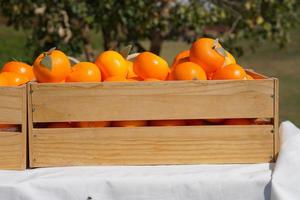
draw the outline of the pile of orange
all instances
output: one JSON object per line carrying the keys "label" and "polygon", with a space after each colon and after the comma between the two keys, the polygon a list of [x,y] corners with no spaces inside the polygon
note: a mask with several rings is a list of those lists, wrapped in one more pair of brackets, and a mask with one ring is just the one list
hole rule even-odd
{"label": "pile of orange", "polygon": [[[227,51],[222,46],[217,39],[206,38],[200,38],[192,44],[190,49],[180,52],[174,59],[173,63],[170,68],[168,64],[163,58],[150,52],[143,52],[138,55],[133,62],[129,61],[116,51],[111,50],[102,52],[97,58],[94,63],[90,62],[80,62],[72,66],[68,56],[63,52],[54,48],[39,55],[35,60],[32,66],[22,62],[13,61],[9,62],[4,65],[0,74],[0,86],[18,86],[34,80],[40,83],[57,83],[84,82],[104,82],[153,81],[200,80],[251,80],[253,79],[241,66],[237,64],[235,58]],[[210,120],[190,120],[186,121],[162,120],[152,122],[138,121],[130,121],[126,122],[122,121],[110,123],[96,122],[93,123],[87,122],[78,123],[73,126],[77,127],[128,126],[142,126],[149,125],[153,126],[170,125],[198,125],[210,123],[215,124],[219,124],[223,123],[232,124],[232,122],[221,119],[212,119]],[[57,124],[53,127],[68,126],[72,126],[69,124]],[[240,121],[241,125],[248,122]]]}

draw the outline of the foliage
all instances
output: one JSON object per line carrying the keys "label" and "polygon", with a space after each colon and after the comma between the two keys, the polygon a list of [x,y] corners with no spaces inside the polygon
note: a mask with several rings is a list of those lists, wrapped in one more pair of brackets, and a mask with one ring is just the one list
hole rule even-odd
{"label": "foliage", "polygon": [[133,44],[138,51],[147,50],[140,41],[150,40],[149,50],[156,53],[160,52],[164,40],[181,40],[190,42],[201,36],[218,37],[225,42],[225,46],[242,54],[243,47],[237,45],[237,41],[244,39],[249,40],[253,48],[263,41],[269,41],[276,42],[281,48],[288,42],[289,32],[299,21],[299,2],[295,0],[182,0],[128,0],[124,1],[114,0],[104,0],[100,1],[90,0],[56,0],[52,1],[36,0],[1,0],[1,12],[8,18],[8,23],[16,28],[33,29],[28,44],[34,48],[36,52],[55,46],[64,50],[74,53],[85,53],[87,59],[93,59],[93,52],[90,39],[90,30],[92,29],[102,33],[104,42],[104,49],[118,48],[129,43]]}

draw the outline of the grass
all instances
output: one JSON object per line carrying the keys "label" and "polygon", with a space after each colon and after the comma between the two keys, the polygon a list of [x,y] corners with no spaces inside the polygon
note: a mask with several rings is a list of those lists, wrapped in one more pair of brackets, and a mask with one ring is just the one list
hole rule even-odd
{"label": "grass", "polygon": [[[292,33],[292,43],[287,46],[287,48],[280,50],[274,44],[268,43],[259,45],[256,52],[246,52],[244,56],[238,59],[239,63],[246,68],[251,68],[266,75],[279,78],[280,82],[280,112],[281,120],[289,120],[300,126],[300,49],[300,27]],[[29,61],[31,53],[25,48],[26,40],[26,32],[20,31],[16,31],[13,29],[0,25],[0,68],[5,62],[14,58],[20,60]],[[170,64],[174,56],[181,51],[189,48],[189,44],[178,42],[165,42],[163,48],[161,56],[162,55]],[[101,50],[102,46],[102,42],[101,37],[97,34],[92,35],[94,49],[95,48]]]}

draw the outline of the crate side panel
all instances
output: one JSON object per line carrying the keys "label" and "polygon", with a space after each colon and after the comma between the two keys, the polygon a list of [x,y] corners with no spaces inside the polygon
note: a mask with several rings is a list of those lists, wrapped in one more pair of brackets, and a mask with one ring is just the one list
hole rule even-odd
{"label": "crate side panel", "polygon": [[23,169],[25,168],[23,152],[23,147],[22,143],[24,138],[22,133],[18,133],[2,132],[0,134],[0,169]]}
{"label": "crate side panel", "polygon": [[0,87],[0,123],[17,124],[22,124],[22,108],[23,104],[22,103],[25,87]]}
{"label": "crate side panel", "polygon": [[62,85],[54,84],[43,85],[35,84],[31,85],[32,91],[33,122],[77,121],[136,120],[165,119],[186,119],[217,118],[238,118],[273,117],[273,100],[272,96],[274,92],[272,80],[258,80],[254,81],[192,81],[153,83],[127,83],[105,84],[101,83],[97,84],[69,84]]}
{"label": "crate side panel", "polygon": [[63,166],[76,165],[133,165],[166,164],[189,164],[212,163],[253,163],[268,162],[272,160],[273,152],[273,136],[272,132],[273,126],[267,125],[265,126],[232,126],[180,127],[147,127],[129,128],[69,129],[34,129],[30,148],[32,148],[31,167]]}

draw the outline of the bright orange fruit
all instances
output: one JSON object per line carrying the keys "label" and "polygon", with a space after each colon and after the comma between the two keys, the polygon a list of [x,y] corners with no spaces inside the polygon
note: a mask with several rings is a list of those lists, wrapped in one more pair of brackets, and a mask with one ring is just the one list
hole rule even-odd
{"label": "bright orange fruit", "polygon": [[174,66],[181,63],[185,62],[189,62],[190,50],[185,50],[183,51],[182,51],[176,55],[176,57],[174,58],[172,66]]}
{"label": "bright orange fruit", "polygon": [[0,86],[9,86],[9,85],[8,81],[6,77],[1,75],[1,72],[0,74]]}
{"label": "bright orange fruit", "polygon": [[236,64],[236,61],[232,54],[230,52],[226,51],[226,54],[223,66],[226,66],[232,64]]}
{"label": "bright orange fruit", "polygon": [[172,72],[173,76],[175,80],[207,80],[206,74],[202,67],[197,64],[190,62],[183,62],[185,63],[181,63],[175,66],[174,70]]}
{"label": "bright orange fruit", "polygon": [[215,80],[229,80],[233,79],[238,80],[242,80],[246,77],[246,73],[245,71],[240,65],[236,64],[230,64],[232,65],[228,65],[221,68],[215,72],[212,79]]}
{"label": "bright orange fruit", "polygon": [[225,60],[225,56],[220,53],[220,52],[216,50],[222,48],[219,42],[216,40],[209,38],[200,38],[192,44],[192,46],[190,50],[190,61],[196,63],[202,67],[206,72],[207,73],[212,73],[216,71],[223,66]]}
{"label": "bright orange fruit", "polygon": [[113,127],[138,127],[147,126],[147,121],[143,120],[131,120],[127,121],[113,121],[112,124]]}
{"label": "bright orange fruit", "polygon": [[127,79],[138,78],[137,74],[134,72],[133,67],[133,62],[126,60],[126,61],[128,65],[128,70]]}
{"label": "bright orange fruit", "polygon": [[34,62],[33,66],[33,70],[36,77],[37,81],[42,83],[53,82],[60,82],[64,80],[71,71],[71,64],[67,56],[62,51],[56,50],[51,50],[48,52],[46,52],[39,55]]}
{"label": "bright orange fruit", "polygon": [[183,126],[187,125],[185,120],[153,120],[149,122],[149,125],[152,126]]}
{"label": "bright orange fruit", "polygon": [[32,66],[29,65],[23,62],[13,61],[5,63],[2,69],[2,72],[13,72],[18,74],[22,74],[26,76],[30,81],[35,79]]}
{"label": "bright orange fruit", "polygon": [[72,67],[72,70],[70,74],[66,77],[66,82],[100,82],[101,80],[101,74],[99,69],[94,63],[88,62],[80,62]]}
{"label": "bright orange fruit", "polygon": [[161,81],[161,80],[153,78],[148,78],[143,81],[152,82]]}
{"label": "bright orange fruit", "polygon": [[103,81],[106,82],[125,82],[129,80],[122,76],[110,76],[112,77],[108,77]]}
{"label": "bright orange fruit", "polygon": [[89,121],[86,121],[82,122],[73,122],[73,126],[76,127],[82,128],[97,127],[109,127],[111,123],[108,121],[93,121],[95,122]]}
{"label": "bright orange fruit", "polygon": [[162,58],[150,52],[144,52],[140,54],[139,54],[134,62],[134,72],[140,77],[144,79],[152,78],[161,80],[165,80],[167,77],[170,70],[169,69],[168,63]]}
{"label": "bright orange fruit", "polygon": [[127,62],[123,57],[122,55],[115,51],[110,51],[105,51],[98,56],[95,62],[95,63],[99,68],[101,72],[102,76],[103,81],[104,80],[109,77],[114,76],[118,76],[126,78],[128,74],[129,68],[129,66]]}
{"label": "bright orange fruit", "polygon": [[27,76],[23,74],[19,74],[11,72],[2,72],[0,75],[0,76],[2,80],[2,84],[8,84],[5,86],[19,86],[27,83],[28,81],[29,83],[29,80]]}

